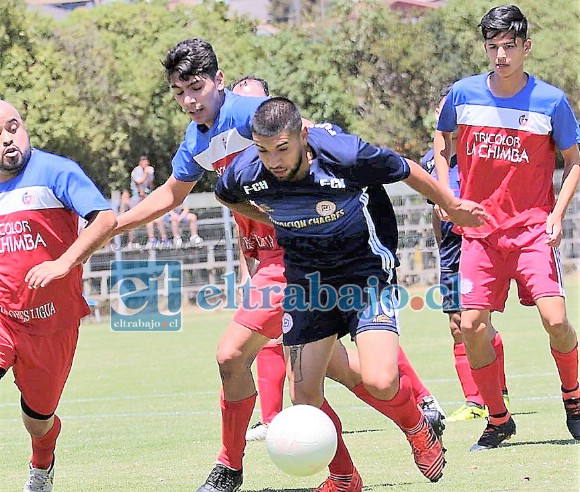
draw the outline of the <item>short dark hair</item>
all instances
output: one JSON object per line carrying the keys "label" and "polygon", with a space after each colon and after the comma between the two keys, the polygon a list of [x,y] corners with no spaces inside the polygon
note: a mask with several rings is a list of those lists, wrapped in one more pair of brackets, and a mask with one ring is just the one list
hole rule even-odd
{"label": "short dark hair", "polygon": [[139,161],[148,160],[149,160],[149,157],[146,155],[142,155],[139,157]]}
{"label": "short dark hair", "polygon": [[180,42],[168,51],[162,63],[165,69],[165,74],[168,81],[174,73],[178,74],[180,80],[186,80],[191,76],[199,76],[214,79],[219,69],[216,55],[211,44],[206,41],[199,38],[192,38]]}
{"label": "short dark hair", "polygon": [[526,17],[516,5],[502,5],[491,9],[481,20],[479,26],[481,30],[484,41],[493,38],[501,34],[509,32],[513,34],[515,38],[527,39],[528,22]]}
{"label": "short dark hair", "polygon": [[235,89],[235,87],[242,83],[246,81],[255,81],[259,83],[263,89],[266,96],[269,96],[269,88],[268,84],[266,80],[256,76],[252,74],[248,74],[240,78],[231,84],[230,87],[231,90]]}
{"label": "short dark hair", "polygon": [[293,102],[286,98],[280,97],[275,97],[263,102],[258,108],[252,117],[250,125],[252,133],[264,137],[272,137],[284,131],[288,131],[291,133],[300,132],[302,128],[302,121],[300,113],[297,107]]}

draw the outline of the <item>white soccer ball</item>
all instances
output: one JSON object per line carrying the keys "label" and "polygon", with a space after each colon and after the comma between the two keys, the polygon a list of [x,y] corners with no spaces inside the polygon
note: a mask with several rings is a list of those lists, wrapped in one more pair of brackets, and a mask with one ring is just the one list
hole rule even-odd
{"label": "white soccer ball", "polygon": [[269,425],[266,440],[267,451],[271,459],[277,467],[289,475],[300,476],[307,476],[315,474],[327,467],[334,456],[337,448],[337,436],[336,429],[331,419],[321,409],[308,405],[296,405],[285,409],[276,416]]}

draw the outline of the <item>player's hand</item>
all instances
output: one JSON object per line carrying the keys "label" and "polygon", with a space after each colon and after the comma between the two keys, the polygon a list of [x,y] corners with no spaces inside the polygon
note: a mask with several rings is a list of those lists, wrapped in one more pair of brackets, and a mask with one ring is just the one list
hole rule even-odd
{"label": "player's hand", "polygon": [[58,259],[51,261],[46,261],[31,268],[25,276],[25,282],[27,282],[30,289],[34,289],[47,286],[52,281],[66,276],[70,272],[70,267]]}
{"label": "player's hand", "polygon": [[485,221],[487,221],[489,217],[484,208],[481,204],[468,200],[459,200],[457,206],[450,209],[448,213],[449,215],[449,220],[459,226],[466,227],[478,227],[484,225]]}
{"label": "player's hand", "polygon": [[561,217],[554,216],[554,215],[550,213],[546,221],[546,233],[548,237],[546,240],[546,244],[547,244],[551,247],[559,247],[562,237],[562,221]]}
{"label": "player's hand", "polygon": [[448,222],[450,221],[449,214],[442,208],[438,205],[434,205],[434,212],[441,221],[445,221]]}

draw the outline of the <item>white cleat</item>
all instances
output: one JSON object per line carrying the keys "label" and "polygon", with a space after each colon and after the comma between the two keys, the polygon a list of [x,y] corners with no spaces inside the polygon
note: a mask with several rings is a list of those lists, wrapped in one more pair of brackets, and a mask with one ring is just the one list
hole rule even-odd
{"label": "white cleat", "polygon": [[28,479],[23,488],[23,492],[53,492],[54,468],[55,464],[54,460],[48,469],[33,468],[31,463],[29,466],[29,474]]}

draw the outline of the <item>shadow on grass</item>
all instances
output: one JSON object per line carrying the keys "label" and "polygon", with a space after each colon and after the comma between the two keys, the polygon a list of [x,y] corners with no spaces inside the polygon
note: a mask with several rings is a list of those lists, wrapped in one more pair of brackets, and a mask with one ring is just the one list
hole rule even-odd
{"label": "shadow on grass", "polygon": [[248,492],[310,492],[312,491],[312,487],[308,488],[276,488],[254,489],[248,489]]}
{"label": "shadow on grass", "polygon": [[508,442],[504,442],[500,447],[504,448],[511,447],[519,446],[538,445],[554,445],[563,446],[576,445],[580,445],[580,441],[577,441],[573,439],[552,439],[554,440],[532,441]]}
{"label": "shadow on grass", "polygon": [[[275,488],[253,489],[249,489],[248,492],[312,492],[312,487],[308,488]],[[380,484],[367,485],[363,486],[363,491],[383,490],[387,487],[393,487],[397,486],[414,485],[411,483],[384,483]]]}
{"label": "shadow on grass", "polygon": [[378,432],[382,432],[385,430],[383,429],[360,429],[358,430],[347,430],[346,432],[344,429],[342,433],[343,435],[348,434],[354,434],[365,433]]}

